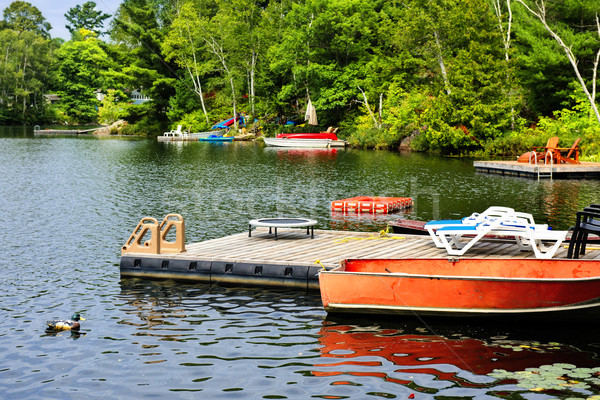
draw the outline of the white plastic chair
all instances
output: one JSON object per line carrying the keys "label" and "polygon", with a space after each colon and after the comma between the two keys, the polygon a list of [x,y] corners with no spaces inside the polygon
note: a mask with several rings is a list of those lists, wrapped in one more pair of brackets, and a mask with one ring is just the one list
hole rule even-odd
{"label": "white plastic chair", "polygon": [[[533,251],[536,258],[547,259],[552,258],[562,243],[566,238],[568,231],[556,231],[548,229],[547,225],[537,225],[529,223],[534,219],[511,216],[484,221],[474,225],[465,225],[447,226],[437,229],[435,234],[449,255],[463,255],[485,235],[508,236],[514,237],[517,244],[522,251]],[[553,241],[551,246],[544,245],[543,241]],[[464,236],[468,236],[467,241],[461,241]],[[520,213],[525,216],[531,216],[528,214]]]}
{"label": "white plastic chair", "polygon": [[182,125],[178,125],[177,129],[175,130],[171,130],[170,133],[175,134],[181,134],[182,132]]}

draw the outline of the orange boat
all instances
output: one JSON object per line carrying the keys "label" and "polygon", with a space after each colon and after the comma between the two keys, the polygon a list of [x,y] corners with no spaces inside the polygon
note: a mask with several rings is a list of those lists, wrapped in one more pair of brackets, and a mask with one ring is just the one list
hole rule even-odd
{"label": "orange boat", "polygon": [[431,259],[367,259],[345,260],[334,270],[322,270],[318,276],[323,304],[327,312],[384,313],[460,316],[541,315],[545,314],[573,316],[585,311],[593,311],[600,317],[600,260],[561,259]]}

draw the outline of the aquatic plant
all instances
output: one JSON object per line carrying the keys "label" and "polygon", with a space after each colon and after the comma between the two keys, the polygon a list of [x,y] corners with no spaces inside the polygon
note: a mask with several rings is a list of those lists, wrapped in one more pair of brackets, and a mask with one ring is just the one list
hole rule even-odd
{"label": "aquatic plant", "polygon": [[[579,368],[574,365],[565,363],[557,363],[550,365],[543,365],[537,368],[528,368],[523,371],[518,371],[512,372],[500,369],[497,369],[487,375],[502,380],[514,380],[516,385],[525,389],[538,392],[545,391],[575,391],[579,392],[592,390],[596,393],[600,388],[600,367],[590,368]],[[593,396],[599,398],[600,400],[600,396]]]}

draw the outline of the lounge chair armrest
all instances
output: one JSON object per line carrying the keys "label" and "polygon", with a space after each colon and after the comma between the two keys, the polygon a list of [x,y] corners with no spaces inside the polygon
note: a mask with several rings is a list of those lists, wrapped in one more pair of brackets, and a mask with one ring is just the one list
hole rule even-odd
{"label": "lounge chair armrest", "polygon": [[576,227],[578,226],[584,221],[591,224],[596,225],[600,224],[600,210],[596,211],[594,209],[586,208],[582,211],[578,211],[576,215],[577,215],[577,218]]}
{"label": "lounge chair armrest", "polygon": [[577,215],[582,215],[589,216],[595,218],[600,218],[600,209],[591,208],[589,207],[585,207],[583,211],[579,211],[578,210]]}

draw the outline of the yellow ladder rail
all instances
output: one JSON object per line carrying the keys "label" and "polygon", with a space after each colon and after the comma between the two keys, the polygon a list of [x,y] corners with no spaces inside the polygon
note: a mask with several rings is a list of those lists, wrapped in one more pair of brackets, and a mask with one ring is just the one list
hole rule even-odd
{"label": "yellow ladder rail", "polygon": [[[185,224],[182,216],[178,214],[167,214],[159,226],[160,232],[160,252],[177,253],[185,252]],[[167,241],[166,236],[173,227],[175,227],[176,236],[174,241],[171,242]]]}
{"label": "yellow ladder rail", "polygon": [[[157,219],[150,217],[146,217],[142,218],[122,248],[122,254],[133,253],[155,254],[168,253],[176,253],[185,252],[185,227],[183,217],[178,214],[168,214],[159,225]],[[167,241],[167,235],[173,227],[175,230],[175,241]]]}
{"label": "yellow ladder rail", "polygon": [[[143,217],[122,248],[122,254],[129,253],[139,253],[160,254],[159,228],[159,223],[155,218],[149,217]],[[150,236],[147,241],[144,239],[149,232]]]}

